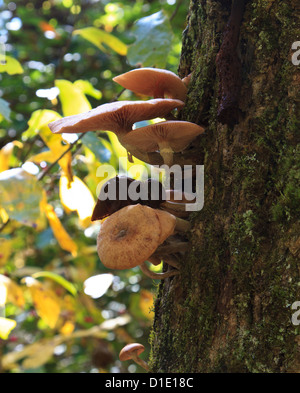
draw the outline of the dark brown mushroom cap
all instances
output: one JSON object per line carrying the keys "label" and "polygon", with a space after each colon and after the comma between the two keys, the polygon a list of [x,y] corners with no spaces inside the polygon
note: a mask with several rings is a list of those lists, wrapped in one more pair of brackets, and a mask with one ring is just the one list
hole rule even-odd
{"label": "dark brown mushroom cap", "polygon": [[158,117],[164,117],[176,108],[180,108],[184,105],[183,101],[170,99],[152,99],[154,100],[142,101],[119,101],[101,105],[87,112],[78,115],[68,116],[50,123],[49,124],[50,130],[54,133],[84,133],[90,131],[110,131],[114,132],[118,135],[124,134],[132,129],[132,125],[136,122],[152,119]]}
{"label": "dark brown mushroom cap", "polygon": [[[162,184],[158,181],[153,179],[148,179],[145,183],[125,176],[117,176],[110,179],[103,185],[92,214],[91,221],[101,220],[126,206],[138,204],[146,205],[153,208],[158,208],[166,199],[166,193]],[[132,182],[137,182],[141,188],[145,184],[147,185],[148,191],[147,199],[140,198],[136,200],[130,199],[128,188]],[[103,200],[102,192],[107,193],[110,186],[116,187],[116,194],[114,200],[107,195],[107,199]],[[120,200],[120,187],[124,188],[122,192],[128,198]],[[152,189],[155,199],[151,193]],[[138,188],[136,192],[139,192]]]}
{"label": "dark brown mushroom cap", "polygon": [[168,70],[153,68],[139,68],[120,75],[112,79],[123,87],[132,91],[137,94],[141,94],[154,97],[155,98],[163,98],[166,96],[175,99],[185,100],[187,92],[187,87],[179,77],[174,73]]}
{"label": "dark brown mushroom cap", "polygon": [[143,352],[144,352],[145,347],[141,344],[137,343],[130,343],[132,344],[128,344],[120,351],[119,355],[119,359],[122,361],[124,361],[132,359],[132,355],[134,352],[138,356]]}
{"label": "dark brown mushroom cap", "polygon": [[142,152],[152,152],[160,150],[160,146],[167,144],[172,150],[174,152],[179,152],[185,149],[191,142],[191,141],[204,132],[204,128],[196,124],[184,121],[166,121],[139,128],[138,128],[125,135],[122,139],[122,144],[130,151],[131,146],[135,149],[137,149]]}
{"label": "dark brown mushroom cap", "polygon": [[[100,194],[98,198],[92,214],[91,221],[101,220],[117,211],[126,206],[136,204],[141,202],[137,201],[132,201],[129,199],[127,191],[130,184],[135,180],[131,178],[123,176],[117,176],[112,178],[105,182],[101,189]],[[108,193],[110,186],[115,187],[116,191],[115,200],[108,194],[106,199],[104,200],[102,193]],[[125,188],[126,190],[127,199],[123,200],[120,200],[120,187]]]}
{"label": "dark brown mushroom cap", "polygon": [[158,217],[153,209],[147,206],[138,205],[127,206],[109,216],[102,224],[97,239],[97,249],[100,260],[107,267],[113,269],[127,269],[142,264],[145,260],[152,255],[160,243],[161,229]]}

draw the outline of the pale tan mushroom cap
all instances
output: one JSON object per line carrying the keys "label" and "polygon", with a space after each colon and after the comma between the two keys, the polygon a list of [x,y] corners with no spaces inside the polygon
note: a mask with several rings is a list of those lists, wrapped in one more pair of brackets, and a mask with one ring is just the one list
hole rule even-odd
{"label": "pale tan mushroom cap", "polygon": [[139,68],[120,75],[112,79],[123,87],[136,93],[151,96],[155,98],[162,98],[166,96],[170,98],[179,99],[183,101],[185,100],[187,92],[187,88],[180,78],[173,72],[167,70],[152,68]]}
{"label": "pale tan mushroom cap", "polygon": [[101,105],[87,112],[78,115],[68,116],[50,123],[49,124],[50,130],[54,133],[84,133],[90,131],[110,131],[114,132],[118,135],[130,131],[134,123],[139,121],[152,119],[158,117],[164,117],[176,108],[180,108],[184,105],[183,101],[170,99],[152,99],[154,100],[142,101],[119,101]]}
{"label": "pale tan mushroom cap", "polygon": [[191,142],[194,139],[205,131],[202,127],[196,124],[184,121],[166,121],[139,128],[138,128],[125,135],[121,142],[130,152],[130,146],[143,152],[153,152],[159,150],[159,145],[166,142],[173,152],[179,152],[185,149]]}
{"label": "pale tan mushroom cap", "polygon": [[173,215],[165,211],[157,209],[155,209],[155,213],[156,213],[159,220],[160,227],[161,231],[160,238],[160,244],[161,244],[170,236],[174,233],[176,224],[176,217]]}
{"label": "pale tan mushroom cap", "polygon": [[139,265],[145,261],[153,254],[160,243],[161,229],[157,215],[155,214],[155,210],[147,206],[138,204],[125,207],[109,216],[102,224],[97,238],[97,249],[100,260],[107,268],[116,269],[127,269]]}
{"label": "pale tan mushroom cap", "polygon": [[122,361],[125,361],[131,359],[132,359],[132,353],[136,352],[137,356],[138,356],[143,352],[144,352],[145,347],[141,344],[137,343],[130,343],[132,344],[128,344],[120,351],[119,355],[119,359]]}

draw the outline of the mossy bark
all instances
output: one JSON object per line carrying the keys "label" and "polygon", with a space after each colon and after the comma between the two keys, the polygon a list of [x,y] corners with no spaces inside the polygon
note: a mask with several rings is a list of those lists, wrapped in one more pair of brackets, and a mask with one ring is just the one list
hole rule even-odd
{"label": "mossy bark", "polygon": [[299,215],[300,211],[299,164],[299,68],[291,63],[292,43],[300,40],[299,23],[299,1],[256,0],[247,2],[241,27],[238,49],[242,65],[242,85],[239,103],[240,114],[239,121],[234,127],[220,124],[217,119],[219,77],[216,70],[216,56],[222,42],[222,34],[230,14],[230,1],[191,0],[186,29],[183,33],[183,45],[179,71],[181,78],[193,71],[185,108],[182,112],[181,119],[205,125],[207,131],[197,139],[196,146],[199,152],[197,164],[205,164],[205,202],[202,210],[191,215],[192,229],[189,236],[190,250],[181,261],[181,275],[163,281],[159,286],[155,307],[155,317],[151,339],[150,368],[152,372],[300,372],[300,327],[293,324],[291,304],[300,300],[300,246]]}

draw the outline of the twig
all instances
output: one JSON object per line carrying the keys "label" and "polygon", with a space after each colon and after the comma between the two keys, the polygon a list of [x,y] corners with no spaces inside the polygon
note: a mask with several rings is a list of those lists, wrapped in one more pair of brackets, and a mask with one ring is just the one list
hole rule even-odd
{"label": "twig", "polygon": [[57,164],[59,160],[65,156],[76,144],[77,146],[78,141],[84,136],[84,133],[82,133],[75,142],[71,143],[70,145],[57,159],[42,172],[37,176],[37,180],[39,181],[43,179],[52,168]]}
{"label": "twig", "polygon": [[169,19],[170,22],[174,19],[178,11],[180,6],[182,5],[183,1],[184,0],[178,0],[177,5],[176,3],[176,7]]}

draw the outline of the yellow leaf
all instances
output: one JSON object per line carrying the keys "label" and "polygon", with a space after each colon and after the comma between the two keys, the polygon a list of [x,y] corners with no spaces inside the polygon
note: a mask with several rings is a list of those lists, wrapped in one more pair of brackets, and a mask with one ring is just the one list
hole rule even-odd
{"label": "yellow leaf", "polygon": [[81,88],[77,86],[71,82],[67,80],[55,80],[55,86],[60,89],[59,97],[61,101],[62,107],[63,112],[64,116],[68,116],[77,114],[91,110],[91,106]]}
{"label": "yellow leaf", "polygon": [[8,259],[11,254],[12,249],[12,245],[13,241],[9,239],[1,238],[0,239],[0,267],[5,265]]}
{"label": "yellow leaf", "polygon": [[[57,134],[53,134],[47,126],[41,128],[40,132],[40,136],[51,151],[53,155],[52,163],[59,158],[69,147],[69,145],[62,145],[62,136]],[[58,162],[65,174],[67,174],[69,180],[73,179],[72,178],[72,174],[71,165],[72,156],[71,151],[68,151]]]}
{"label": "yellow leaf", "polygon": [[140,293],[140,298],[139,305],[142,312],[148,319],[152,320],[154,316],[154,312],[152,311],[153,307],[153,294],[150,292],[146,290],[142,290]]}
{"label": "yellow leaf", "polygon": [[8,277],[4,276],[5,275],[0,274],[0,288],[5,288],[7,297],[7,299],[0,299],[0,307],[2,302],[3,306],[6,302],[6,300],[22,308],[25,304],[25,301],[21,287]]}
{"label": "yellow leaf", "polygon": [[75,328],[75,324],[71,321],[66,321],[62,327],[60,329],[60,333],[64,335],[68,335],[72,333],[73,332]]}
{"label": "yellow leaf", "polygon": [[91,224],[90,219],[92,215],[95,204],[94,198],[92,194],[88,188],[77,176],[73,176],[73,180],[69,183],[67,176],[63,174],[60,179],[59,187],[60,197],[62,204],[67,211],[77,211],[80,220],[82,225],[85,226]]}
{"label": "yellow leaf", "polygon": [[[54,134],[49,130],[48,124],[53,121],[60,119],[61,117],[57,112],[49,110],[38,110],[32,113],[30,120],[28,122],[29,128],[22,134],[22,138],[29,138],[33,136],[38,132],[44,142],[50,150],[52,154],[52,159],[48,162],[53,162],[57,160],[60,156],[68,150],[70,144],[62,144],[63,140],[62,135]],[[69,150],[58,162],[58,163],[71,180],[72,176],[71,169],[71,162],[72,156]],[[40,155],[31,157],[30,161],[37,162],[43,158],[43,157],[49,159],[50,153],[45,152]]]}
{"label": "yellow leaf", "polygon": [[125,44],[115,36],[95,27],[87,27],[73,31],[73,35],[80,35],[87,40],[92,43],[104,52],[106,52],[105,48],[103,44],[107,45],[109,47],[117,53],[125,57],[127,53],[127,45]]}
{"label": "yellow leaf", "polygon": [[35,308],[38,314],[47,325],[51,328],[55,327],[59,317],[61,308],[60,305],[60,300],[51,289],[45,288],[42,283],[35,279],[31,277],[25,277],[23,280],[29,289]]}
{"label": "yellow leaf", "polygon": [[42,152],[33,156],[28,159],[28,161],[33,162],[39,164],[44,161],[47,162],[51,163],[55,161],[55,157],[52,151],[51,150],[47,150],[47,151]]}
{"label": "yellow leaf", "polygon": [[2,54],[0,54],[0,73],[5,72],[7,72],[9,75],[22,74],[24,71],[21,65],[18,60],[15,59],[10,56],[6,56]]}
{"label": "yellow leaf", "polygon": [[8,337],[12,329],[13,330],[16,326],[17,322],[11,319],[0,317],[0,338],[4,340],[6,340]]}
{"label": "yellow leaf", "polygon": [[52,229],[54,235],[62,249],[63,249],[70,252],[73,256],[77,256],[77,246],[75,242],[73,241],[64,228],[56,215],[54,210],[52,206],[48,204],[44,204],[44,210],[47,217],[50,225]]}
{"label": "yellow leaf", "polygon": [[[1,206],[0,208],[0,219],[3,224],[4,224],[8,221],[9,217],[5,210],[5,208],[4,210]],[[0,264],[1,266],[1,262]]]}
{"label": "yellow leaf", "polygon": [[2,172],[9,169],[9,160],[13,150],[14,146],[17,146],[22,149],[23,145],[21,142],[17,141],[12,141],[5,145],[0,151],[0,172]]}

